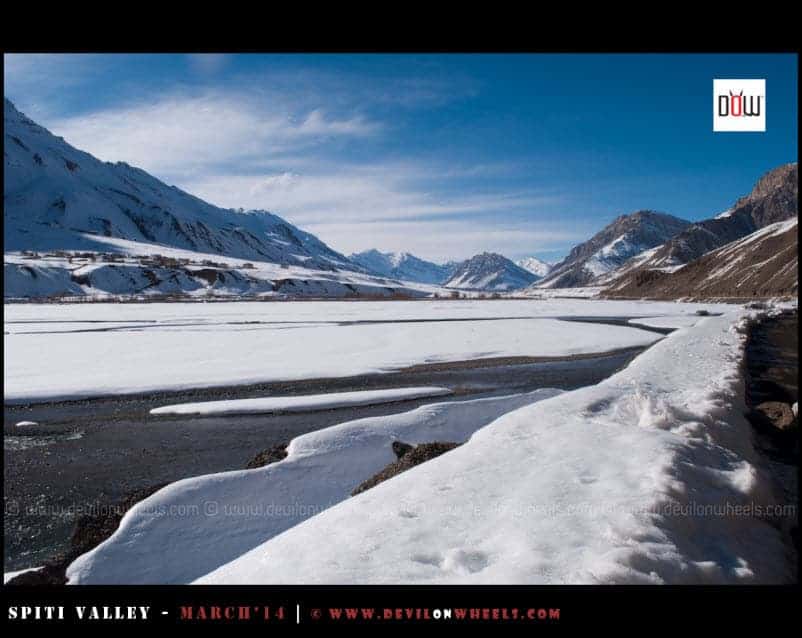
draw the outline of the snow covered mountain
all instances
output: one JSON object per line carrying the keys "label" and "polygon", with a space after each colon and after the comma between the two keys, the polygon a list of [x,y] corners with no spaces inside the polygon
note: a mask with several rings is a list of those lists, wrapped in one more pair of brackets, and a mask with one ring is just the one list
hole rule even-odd
{"label": "snow covered mountain", "polygon": [[523,288],[530,285],[538,279],[536,275],[522,268],[502,255],[486,252],[475,256],[459,265],[449,280],[444,285],[449,288],[454,288],[493,291],[508,291]]}
{"label": "snow covered mountain", "polygon": [[349,260],[354,263],[365,268],[368,272],[389,278],[431,284],[439,284],[448,279],[454,268],[438,264],[421,259],[407,252],[393,253],[383,253],[373,249],[349,255]]}
{"label": "snow covered mountain", "polygon": [[551,272],[553,265],[545,262],[535,257],[528,257],[515,262],[518,266],[534,274],[540,278],[547,276]]}
{"label": "snow covered mountain", "polygon": [[20,113],[8,99],[4,103],[4,250],[109,250],[109,244],[96,238],[109,237],[161,245],[204,253],[326,270],[362,270],[314,236],[299,229],[277,216],[265,211],[236,211],[219,208],[158,180],[144,171],[124,163],[107,163],[75,148]]}
{"label": "snow covered mountain", "polygon": [[537,287],[554,288],[576,287],[590,285],[595,279],[620,267],[631,258],[646,250],[662,244],[689,226],[690,222],[662,213],[646,210],[640,210],[630,214],[620,216],[589,240],[573,248],[564,260],[555,265],[547,277],[537,283]]}
{"label": "snow covered mountain", "polygon": [[515,262],[518,266],[534,274],[540,278],[542,278],[548,275],[554,267],[554,263],[545,262],[535,257],[531,256],[526,258],[521,259]]}

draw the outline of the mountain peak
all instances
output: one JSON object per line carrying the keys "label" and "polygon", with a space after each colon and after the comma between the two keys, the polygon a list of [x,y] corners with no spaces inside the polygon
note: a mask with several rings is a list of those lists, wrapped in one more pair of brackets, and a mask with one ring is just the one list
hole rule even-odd
{"label": "mountain peak", "polygon": [[502,255],[491,252],[483,252],[472,257],[458,266],[445,286],[453,288],[494,291],[508,291],[523,288],[531,284],[539,278],[535,275],[521,267]]}
{"label": "mountain peak", "polygon": [[786,186],[796,187],[798,183],[798,162],[791,162],[779,166],[767,172],[760,177],[750,193],[736,202],[735,208],[748,202],[765,197],[773,192]]}
{"label": "mountain peak", "polygon": [[668,214],[647,209],[640,209],[628,214],[618,216],[588,241],[574,247],[563,261],[555,265],[549,274],[536,285],[546,287],[574,287],[590,285],[594,280],[620,267],[634,256],[663,243],[675,236],[692,223]]}

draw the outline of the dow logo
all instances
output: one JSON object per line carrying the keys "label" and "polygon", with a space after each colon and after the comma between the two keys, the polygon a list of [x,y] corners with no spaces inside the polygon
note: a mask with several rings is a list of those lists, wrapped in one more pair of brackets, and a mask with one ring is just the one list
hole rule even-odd
{"label": "dow logo", "polygon": [[766,132],[766,79],[713,79],[713,132]]}

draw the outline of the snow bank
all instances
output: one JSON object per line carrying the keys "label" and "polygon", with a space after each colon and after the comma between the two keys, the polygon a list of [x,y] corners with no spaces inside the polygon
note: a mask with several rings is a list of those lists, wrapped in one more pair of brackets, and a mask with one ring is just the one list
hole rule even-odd
{"label": "snow bank", "polygon": [[359,391],[308,395],[230,400],[176,404],[152,409],[150,413],[154,415],[181,415],[194,414],[206,416],[217,415],[255,414],[277,412],[304,412],[349,407],[364,406],[429,397],[445,396],[453,393],[451,389],[439,387],[411,387],[369,391]]}
{"label": "snow bank", "polygon": [[659,328],[670,328],[677,329],[691,327],[695,325],[701,318],[700,316],[686,315],[677,315],[673,316],[667,316],[630,319],[628,323],[637,326],[645,326]]}
{"label": "snow bank", "polygon": [[751,442],[751,428],[744,418],[739,365],[743,355],[745,312],[731,310],[726,316],[702,318],[694,327],[673,333],[634,360],[626,369],[596,386],[581,389],[510,412],[476,433],[465,445],[345,501],[275,537],[195,582],[211,584],[246,583],[776,583],[790,580],[780,532],[754,512],[775,503]]}
{"label": "snow bank", "polygon": [[287,459],[260,469],[216,474],[183,480],[172,484],[133,507],[125,516],[117,532],[97,548],[81,557],[68,568],[71,584],[100,583],[188,583],[349,496],[356,486],[396,459],[391,448],[392,441],[397,439],[413,444],[437,440],[464,441],[474,432],[507,411],[559,394],[560,390],[544,389],[529,393],[505,397],[426,405],[405,413],[360,419],[303,435],[290,442]]}

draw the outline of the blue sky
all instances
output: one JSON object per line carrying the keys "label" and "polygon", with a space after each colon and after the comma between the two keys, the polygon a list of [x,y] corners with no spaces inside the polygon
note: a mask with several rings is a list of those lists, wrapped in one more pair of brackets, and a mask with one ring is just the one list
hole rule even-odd
{"label": "blue sky", "polygon": [[[54,55],[4,55],[4,92],[22,111],[74,145],[108,161],[126,161],[220,206],[271,209],[345,253],[367,249],[406,250],[433,260],[461,259],[487,249],[515,258],[531,255],[554,261],[620,214],[647,207],[696,221],[726,209],[768,169],[797,159],[797,56],[789,55]],[[712,78],[767,79],[767,133],[712,133]]]}

